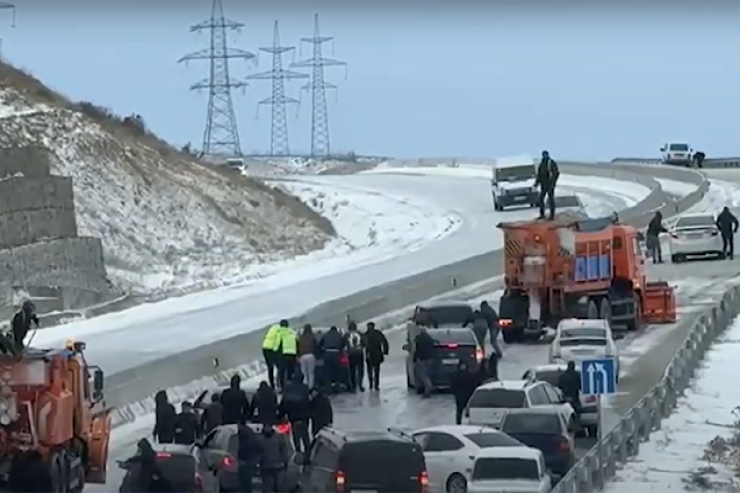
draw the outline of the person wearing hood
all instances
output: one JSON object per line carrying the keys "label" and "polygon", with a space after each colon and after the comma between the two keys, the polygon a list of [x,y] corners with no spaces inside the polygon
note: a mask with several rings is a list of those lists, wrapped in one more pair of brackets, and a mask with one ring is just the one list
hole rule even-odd
{"label": "person wearing hood", "polygon": [[280,489],[279,481],[280,473],[287,467],[289,456],[287,446],[272,426],[264,426],[262,432],[259,460],[262,483],[262,489],[264,493],[279,493]]}
{"label": "person wearing hood", "polygon": [[478,343],[481,348],[485,348],[485,340],[489,330],[487,318],[480,310],[474,310],[462,326],[466,327],[470,326],[474,333]]}
{"label": "person wearing hood", "polygon": [[425,327],[421,327],[414,340],[414,347],[415,349],[413,357],[414,368],[416,376],[417,387],[417,391],[422,391],[425,398],[430,398],[433,386],[431,378],[432,367],[436,343]]}
{"label": "person wearing hood", "polygon": [[573,361],[568,361],[566,370],[561,373],[558,380],[558,386],[566,400],[573,407],[577,417],[580,418],[581,410],[580,400],[581,388],[581,380],[580,375],[576,369],[575,362]]}
{"label": "person wearing hood", "polygon": [[330,399],[318,388],[313,388],[309,391],[311,432],[314,439],[321,429],[332,426],[333,422],[333,410]]}
{"label": "person wearing hood", "polygon": [[646,245],[654,263],[662,263],[662,249],[659,237],[660,233],[667,233],[668,231],[664,226],[662,222],[662,214],[660,211],[656,211],[654,216],[648,224],[646,235]]}
{"label": "person wearing hood", "polygon": [[538,166],[536,180],[534,184],[535,188],[539,186],[540,190],[538,203],[539,201],[540,219],[545,219],[545,205],[546,200],[549,210],[549,219],[554,221],[555,209],[555,190],[560,174],[558,165],[550,156],[548,150],[542,151],[542,158]]}
{"label": "person wearing hood", "polygon": [[723,253],[728,259],[733,259],[734,255],[734,234],[737,233],[740,224],[736,216],[730,211],[729,207],[725,206],[722,211],[718,216],[716,220],[716,225],[720,232],[723,243]]}
{"label": "person wearing hood", "polygon": [[253,489],[253,480],[256,468],[261,452],[261,444],[255,432],[249,427],[243,424],[239,424],[237,432],[237,454],[238,468],[237,472],[239,489],[239,493],[251,493]]}
{"label": "person wearing hood", "polygon": [[154,438],[160,443],[174,443],[175,433],[175,424],[177,413],[174,406],[169,401],[166,391],[160,389],[155,396],[155,423],[153,431]]}
{"label": "person wearing hood", "polygon": [[201,429],[203,430],[203,434],[206,435],[211,431],[223,423],[223,407],[220,402],[221,394],[215,391],[211,396],[211,402],[203,406],[203,411],[201,419]]}
{"label": "person wearing hood", "polygon": [[39,327],[39,320],[36,314],[36,306],[31,300],[24,300],[20,309],[13,317],[11,325],[14,346],[13,350],[16,354],[21,352],[24,348],[24,341],[28,334],[34,326]]}
{"label": "person wearing hood", "polygon": [[222,421],[224,425],[235,424],[245,424],[249,417],[251,409],[248,397],[245,391],[241,389],[241,379],[239,375],[233,375],[230,381],[230,387],[224,391],[221,396],[221,403],[223,410],[223,417]]}
{"label": "person wearing hood", "polygon": [[345,345],[345,341],[342,335],[336,326],[331,326],[329,330],[323,336],[319,344],[319,351],[323,354],[325,378],[332,388],[336,388],[340,382],[341,362],[341,355]]}
{"label": "person wearing hood", "polygon": [[389,354],[389,346],[387,338],[381,331],[377,330],[374,322],[368,322],[365,335],[366,351],[366,358],[369,388],[372,390],[379,390],[380,372],[381,365],[384,361],[384,357]]}
{"label": "person wearing hood", "polygon": [[318,346],[317,341],[310,324],[305,324],[298,341],[298,359],[301,373],[303,376],[303,382],[310,388],[314,388],[315,382],[316,354],[318,350]]}
{"label": "person wearing hood", "polygon": [[[132,491],[147,493],[166,493],[173,492],[174,488],[164,477],[157,461],[156,453],[153,449],[151,444],[145,437],[137,443],[137,453],[126,461],[128,466],[130,483],[128,491]],[[128,490],[125,487],[121,490]]]}
{"label": "person wearing hood", "polygon": [[174,441],[176,444],[191,445],[195,442],[196,438],[200,435],[199,431],[199,420],[193,409],[192,404],[188,401],[184,401],[181,406],[181,412],[176,416],[175,423],[175,436]]}
{"label": "person wearing hood", "polygon": [[292,379],[296,371],[298,343],[298,338],[295,330],[285,321],[281,321],[279,334],[281,349],[280,364],[278,370],[280,386],[284,388],[285,384]]}
{"label": "person wearing hood", "polygon": [[262,423],[265,426],[272,426],[278,422],[278,400],[275,391],[269,386],[267,382],[261,381],[257,391],[253,397],[251,415],[256,417],[258,422]]}
{"label": "person wearing hood", "polygon": [[301,376],[297,375],[291,381],[286,384],[279,406],[279,418],[286,418],[290,422],[295,450],[307,453],[310,446],[309,428],[310,410],[309,389],[302,381]]}
{"label": "person wearing hood", "polygon": [[478,377],[465,362],[461,362],[456,372],[453,376],[451,383],[451,390],[454,396],[456,409],[455,416],[455,421],[457,425],[461,424],[464,410],[470,398],[478,385]]}
{"label": "person wearing hood", "polygon": [[22,452],[14,456],[11,467],[9,472],[8,481],[9,490],[16,493],[46,493],[54,491],[54,481],[52,477],[51,472],[40,452],[34,449],[30,449]]}
{"label": "person wearing hood", "polygon": [[364,376],[365,342],[363,336],[358,330],[356,322],[349,322],[346,338],[346,346],[348,351],[349,367],[350,372],[349,385],[351,392],[355,392],[359,389],[362,393],[365,390],[363,384]]}

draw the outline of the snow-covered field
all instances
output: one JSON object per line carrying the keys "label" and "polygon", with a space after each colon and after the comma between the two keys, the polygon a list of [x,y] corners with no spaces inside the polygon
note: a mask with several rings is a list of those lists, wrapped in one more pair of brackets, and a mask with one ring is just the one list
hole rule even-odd
{"label": "snow-covered field", "polygon": [[697,187],[693,184],[679,181],[661,178],[655,178],[656,181],[658,181],[665,193],[671,195],[678,197],[683,197],[695,191]]}
{"label": "snow-covered field", "polygon": [[740,483],[740,386],[732,384],[737,374],[737,364],[740,359],[740,320],[736,319],[732,326],[711,348],[691,387],[680,400],[677,410],[661,424],[661,429],[652,434],[649,442],[642,444],[639,455],[621,470],[614,481],[608,484],[604,491],[608,493],[629,492],[705,491],[720,492],[738,492]]}

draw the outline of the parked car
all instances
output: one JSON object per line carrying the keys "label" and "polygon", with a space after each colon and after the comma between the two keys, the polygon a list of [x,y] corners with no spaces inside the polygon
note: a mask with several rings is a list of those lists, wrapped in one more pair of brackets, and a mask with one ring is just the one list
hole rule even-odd
{"label": "parked car", "polygon": [[547,470],[542,452],[536,449],[528,447],[495,447],[481,450],[475,458],[470,482],[468,486],[468,493],[514,492],[519,493],[549,493],[552,488],[552,482]]}
{"label": "parked car", "polygon": [[[163,444],[155,444],[155,449],[157,461],[162,477],[172,486],[174,491],[193,493],[219,493],[219,486],[215,471],[202,461],[200,455],[194,454],[191,445]],[[126,471],[119,489],[119,493],[139,493],[139,463],[128,461],[118,461],[118,465]]]}
{"label": "parked car", "polygon": [[607,319],[565,319],[558,324],[555,336],[550,347],[549,359],[550,363],[566,363],[570,361],[579,362],[584,360],[598,358],[614,360],[617,383],[619,379],[620,363],[619,349],[615,341],[623,335],[615,336]]}
{"label": "parked car", "polygon": [[667,143],[662,146],[660,150],[662,154],[662,162],[665,164],[676,164],[686,166],[691,166],[693,159],[693,151],[689,145],[685,143]]}
{"label": "parked car", "polygon": [[703,214],[685,214],[679,217],[669,231],[669,246],[672,262],[677,263],[685,260],[689,257],[706,256],[712,256],[724,260],[723,243],[716,224],[716,216],[712,214]]}

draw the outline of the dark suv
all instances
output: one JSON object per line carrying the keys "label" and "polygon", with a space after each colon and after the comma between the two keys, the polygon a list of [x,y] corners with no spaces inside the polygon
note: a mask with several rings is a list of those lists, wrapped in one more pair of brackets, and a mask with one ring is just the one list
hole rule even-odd
{"label": "dark suv", "polygon": [[328,428],[321,431],[316,437],[306,458],[296,455],[296,461],[304,463],[300,483],[301,491],[308,493],[342,492],[363,490],[402,493],[425,493],[429,484],[423,452],[420,445],[408,435],[391,431],[342,431]]}

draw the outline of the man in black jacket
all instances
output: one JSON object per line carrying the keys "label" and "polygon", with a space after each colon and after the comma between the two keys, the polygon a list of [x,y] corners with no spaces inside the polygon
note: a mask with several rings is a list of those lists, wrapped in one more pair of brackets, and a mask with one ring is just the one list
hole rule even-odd
{"label": "man in black jacket", "polygon": [[663,225],[662,220],[662,213],[658,210],[648,225],[646,237],[646,245],[654,263],[662,263],[662,250],[659,235],[668,231]]}
{"label": "man in black jacket", "polygon": [[581,407],[580,404],[581,382],[580,374],[576,370],[574,361],[568,361],[567,368],[559,377],[558,382],[558,386],[562,392],[565,398],[575,410],[577,416],[580,416]]}
{"label": "man in black jacket", "polygon": [[[432,337],[424,327],[420,327],[420,333],[415,337],[414,344],[414,353],[413,357],[416,376],[417,393],[422,390],[425,398],[430,398],[433,387],[431,379],[431,365],[435,349],[435,343]],[[418,388],[420,384],[424,387],[422,389]]]}
{"label": "man in black jacket", "polygon": [[155,396],[155,424],[152,435],[160,443],[173,443],[175,436],[175,423],[177,414],[174,406],[169,402],[167,392],[161,389]]}
{"label": "man in black jacket", "polygon": [[461,362],[451,382],[451,390],[455,398],[456,411],[455,420],[456,424],[461,424],[463,412],[470,398],[478,385],[478,378],[464,362]]}
{"label": "man in black jacket", "polygon": [[341,354],[345,347],[345,340],[336,326],[331,326],[329,330],[321,338],[319,345],[319,351],[323,356],[323,368],[325,381],[334,389],[339,385],[340,381],[341,364],[340,362]]}
{"label": "man in black jacket", "polygon": [[239,375],[233,375],[230,381],[230,387],[223,392],[221,398],[221,402],[223,410],[223,424],[245,424],[250,415],[251,409],[249,400],[247,394],[240,388],[241,384],[241,379]]}
{"label": "man in black jacket", "polygon": [[737,217],[732,213],[728,207],[724,207],[724,208],[717,218],[716,225],[720,232],[723,243],[723,253],[728,259],[733,259],[734,255],[734,234],[737,233],[739,224]]}
{"label": "man in black jacket", "polygon": [[553,221],[555,213],[555,202],[554,195],[557,182],[559,178],[559,168],[556,162],[550,156],[547,150],[542,152],[542,158],[539,164],[535,183],[535,187],[539,186],[540,190],[539,197],[540,219],[545,219],[545,199],[549,208],[549,219]]}
{"label": "man in black jacket", "polygon": [[279,415],[281,419],[286,416],[291,425],[292,434],[295,450],[307,453],[310,447],[309,422],[311,415],[311,406],[308,387],[303,383],[300,375],[294,375],[294,379],[287,383],[279,406]]}
{"label": "man in black jacket", "polygon": [[253,479],[256,469],[256,465],[259,460],[261,451],[261,444],[257,436],[252,429],[240,423],[238,426],[238,447],[237,451],[239,492],[251,493],[253,489]]}
{"label": "man in black jacket", "polygon": [[211,402],[203,406],[203,411],[201,419],[201,428],[204,434],[207,434],[215,428],[222,424],[223,414],[223,408],[220,401],[221,396],[219,392],[214,392],[211,396]]}
{"label": "man in black jacket", "polygon": [[379,390],[380,370],[381,365],[384,361],[384,357],[389,354],[389,345],[386,337],[381,331],[377,330],[374,322],[367,322],[367,330],[365,334],[366,346],[366,358],[369,386],[370,390]]}
{"label": "man in black jacket", "polygon": [[330,427],[333,423],[333,410],[330,399],[319,389],[315,388],[310,390],[309,396],[311,408],[310,410],[311,416],[311,432],[314,438],[320,430],[326,427]]}
{"label": "man in black jacket", "polygon": [[192,445],[199,435],[199,423],[197,415],[193,412],[192,404],[188,401],[184,401],[181,406],[181,412],[176,416],[175,423],[175,444]]}
{"label": "man in black jacket", "polygon": [[277,396],[274,390],[266,381],[261,381],[258,388],[252,400],[252,404],[251,415],[256,417],[258,421],[264,425],[275,425],[278,421],[278,401]]}

